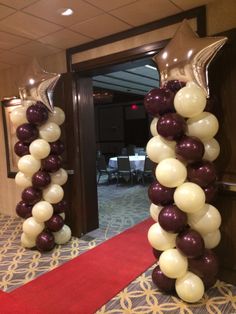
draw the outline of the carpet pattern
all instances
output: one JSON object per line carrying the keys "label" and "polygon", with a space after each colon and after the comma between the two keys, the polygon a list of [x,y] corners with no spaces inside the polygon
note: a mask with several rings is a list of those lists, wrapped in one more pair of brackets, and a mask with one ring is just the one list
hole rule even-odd
{"label": "carpet pattern", "polygon": [[[55,249],[47,253],[41,253],[35,250],[26,250],[20,246],[20,239],[22,224],[22,220],[18,218],[13,218],[0,215],[0,290],[9,292],[44,273],[47,272],[68,261],[128,228],[149,216],[149,201],[147,197],[147,186],[137,185],[132,186],[128,185],[107,185],[105,180],[98,186],[99,206],[100,228],[89,233],[80,239],[72,238],[70,242],[62,246],[56,246]],[[151,280],[151,273],[154,265],[131,283],[116,296],[96,312],[96,314],[147,314],[151,313],[158,314],[172,313],[187,314],[203,313],[219,314],[223,313],[230,314],[236,313],[236,287],[218,280],[215,286],[207,291],[201,301],[193,305],[187,304],[179,299],[177,296],[171,296],[165,295],[156,289]]]}
{"label": "carpet pattern", "polygon": [[22,285],[74,258],[84,252],[88,250],[141,221],[149,217],[149,203],[146,192],[147,188],[140,185],[131,186],[127,185],[116,186],[115,184],[109,185],[104,182],[98,186],[99,214],[100,228],[89,233],[85,236],[79,239],[74,237],[65,245],[58,245],[52,251],[40,253],[39,251],[24,249],[20,244],[20,238],[22,231],[22,219],[0,215],[0,290],[9,292]]}

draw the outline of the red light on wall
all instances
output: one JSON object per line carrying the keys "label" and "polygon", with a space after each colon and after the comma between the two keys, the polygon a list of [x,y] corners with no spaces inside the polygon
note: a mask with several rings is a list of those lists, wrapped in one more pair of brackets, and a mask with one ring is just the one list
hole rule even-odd
{"label": "red light on wall", "polygon": [[131,104],[130,108],[131,106],[131,110],[138,110],[138,106],[135,104]]}

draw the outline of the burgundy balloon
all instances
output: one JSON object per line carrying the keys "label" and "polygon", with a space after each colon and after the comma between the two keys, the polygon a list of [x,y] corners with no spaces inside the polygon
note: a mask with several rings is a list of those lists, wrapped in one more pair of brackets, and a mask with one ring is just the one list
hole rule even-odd
{"label": "burgundy balloon", "polygon": [[203,188],[206,198],[206,203],[212,203],[214,200],[217,194],[218,190],[218,188],[216,184],[212,184],[214,185],[210,185],[204,188]]}
{"label": "burgundy balloon", "polygon": [[42,196],[42,191],[33,187],[28,187],[24,189],[21,195],[22,196],[22,200],[30,205],[33,205],[41,200]]}
{"label": "burgundy balloon", "polygon": [[25,123],[17,127],[16,131],[16,135],[19,140],[25,143],[30,143],[36,139],[38,138],[38,134],[39,134],[37,127],[34,125],[29,123]]}
{"label": "burgundy balloon", "polygon": [[148,194],[150,201],[156,205],[161,205],[163,206],[168,205],[174,202],[173,197],[173,193],[174,195],[175,188],[169,188],[162,185],[157,181],[155,181],[149,186],[148,190]]}
{"label": "burgundy balloon", "polygon": [[168,140],[177,140],[181,138],[185,133],[186,129],[186,122],[184,118],[178,114],[176,113],[166,113],[158,119],[157,126],[157,130],[158,134],[159,134]]}
{"label": "burgundy balloon", "polygon": [[175,287],[175,279],[170,278],[164,275],[159,266],[159,265],[153,269],[152,276],[152,280],[155,285],[161,290],[168,293],[173,291]]}
{"label": "burgundy balloon", "polygon": [[16,206],[16,212],[19,217],[26,219],[32,216],[32,209],[33,205],[29,205],[29,204],[23,201],[20,201]]}
{"label": "burgundy balloon", "polygon": [[186,85],[186,83],[178,80],[171,80],[167,82],[164,86],[166,88],[170,90],[175,93]]}
{"label": "burgundy balloon", "polygon": [[63,226],[64,225],[64,221],[62,217],[61,216],[57,214],[53,214],[51,218],[47,221],[45,223],[46,226],[50,231],[55,232],[59,231]]}
{"label": "burgundy balloon", "polygon": [[50,174],[45,171],[41,170],[38,170],[32,177],[32,183],[33,187],[38,188],[40,189],[45,187],[49,184],[51,183],[51,178]]}
{"label": "burgundy balloon", "polygon": [[179,234],[178,235],[176,239],[176,247],[180,250],[182,254],[189,258],[196,258],[200,256],[204,253],[205,246],[204,245],[204,241],[200,234],[196,231],[192,229],[189,229],[184,231]]}
{"label": "burgundy balloon", "polygon": [[163,251],[158,250],[154,248],[152,248],[152,250],[153,254],[156,259],[160,259],[159,258]]}
{"label": "burgundy balloon", "polygon": [[144,105],[148,113],[154,116],[157,116],[162,115],[169,112],[175,112],[175,110],[173,102],[174,98],[174,94],[171,90],[164,88],[154,88],[145,96],[144,101]]}
{"label": "burgundy balloon", "polygon": [[37,236],[36,241],[36,246],[39,251],[49,251],[54,248],[55,242],[53,234],[47,231],[43,231]]}
{"label": "burgundy balloon", "polygon": [[46,107],[41,102],[37,102],[37,103],[27,108],[26,115],[28,121],[33,124],[40,125],[41,125],[47,121],[48,117],[48,111]]}
{"label": "burgundy balloon", "polygon": [[51,148],[50,154],[56,155],[60,155],[64,152],[65,148],[63,143],[59,140],[57,140],[57,141],[49,143]]}
{"label": "burgundy balloon", "polygon": [[202,158],[204,154],[204,146],[202,142],[197,138],[195,137],[185,136],[177,142],[175,150],[176,154],[179,159],[184,160],[189,162],[193,162],[200,161]]}
{"label": "burgundy balloon", "polygon": [[216,284],[217,278],[216,276],[205,276],[207,277],[203,277],[201,278],[203,282],[205,289],[206,290],[213,286],[214,286],[215,282]]}
{"label": "burgundy balloon", "polygon": [[187,223],[187,214],[179,209],[176,205],[168,205],[164,207],[163,207],[158,216],[158,221],[160,225],[165,231],[173,233],[178,233],[184,229],[186,227]]}
{"label": "burgundy balloon", "polygon": [[55,155],[49,155],[49,156],[42,160],[41,165],[42,163],[42,169],[49,172],[54,172],[58,171],[61,167],[61,160],[59,156]]}
{"label": "burgundy balloon", "polygon": [[206,249],[205,250],[202,256],[198,258],[194,258],[188,259],[189,269],[189,270],[197,275],[202,278],[209,277],[215,277],[217,274],[219,270],[219,264],[217,256],[216,256],[212,250]]}
{"label": "burgundy balloon", "polygon": [[63,200],[55,204],[51,204],[53,205],[54,213],[57,214],[63,213],[67,211],[68,207],[67,201],[65,200]]}
{"label": "burgundy balloon", "polygon": [[208,161],[203,161],[195,163],[188,165],[187,170],[187,174],[188,180],[192,182],[197,184],[202,187],[206,187],[211,184],[215,182],[217,177],[215,167],[213,163]]}
{"label": "burgundy balloon", "polygon": [[18,141],[14,146],[14,152],[15,152],[17,156],[21,157],[25,155],[30,154],[29,149],[29,144],[25,143],[21,141]]}

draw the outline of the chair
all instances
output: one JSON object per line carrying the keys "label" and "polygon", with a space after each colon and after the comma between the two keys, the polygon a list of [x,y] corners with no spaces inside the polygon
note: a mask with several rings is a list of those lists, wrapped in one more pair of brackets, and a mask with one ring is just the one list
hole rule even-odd
{"label": "chair", "polygon": [[131,144],[130,143],[127,147],[127,152],[128,156],[136,155],[135,154],[135,150],[136,146]]}
{"label": "chair", "polygon": [[127,156],[120,156],[118,157],[117,158],[117,167],[118,165],[117,174],[117,184],[119,183],[119,179],[122,178],[124,178],[126,181],[131,180],[132,185],[133,183],[133,178],[136,174],[136,171],[133,169],[131,169],[129,157]]}
{"label": "chair", "polygon": [[109,168],[106,163],[105,157],[104,155],[100,155],[97,160],[97,171],[98,173],[97,184],[99,184],[100,179],[102,175],[107,175],[108,177],[108,185],[109,183],[113,177],[115,177],[117,170],[112,168]]}
{"label": "chair", "polygon": [[149,159],[150,158],[146,156],[145,158],[144,165],[144,169],[142,170],[138,170],[138,174],[137,172],[139,178],[141,177],[142,182],[144,186],[145,181],[145,178],[152,178],[152,180],[154,176],[153,175],[153,162]]}

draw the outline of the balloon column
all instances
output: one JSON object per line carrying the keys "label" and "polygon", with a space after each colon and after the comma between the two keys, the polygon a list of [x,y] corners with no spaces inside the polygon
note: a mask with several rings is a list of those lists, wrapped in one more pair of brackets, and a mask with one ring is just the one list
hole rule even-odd
{"label": "balloon column", "polygon": [[[22,106],[15,108],[11,113],[11,121],[16,128],[16,134],[18,141],[14,147],[14,151],[20,158],[18,162],[18,167],[19,171],[14,178],[17,185],[23,188],[21,196],[22,200],[17,204],[16,209],[18,216],[25,219],[21,239],[22,246],[26,248],[36,248],[41,251],[48,251],[52,249],[55,244],[65,244],[71,237],[71,230],[64,222],[67,205],[66,201],[63,199],[64,193],[62,186],[67,182],[67,171],[61,167],[62,162],[61,155],[64,150],[64,145],[60,139],[61,132],[60,125],[62,125],[65,119],[65,114],[61,108],[47,105],[38,100],[31,100],[26,94],[22,101]],[[42,100],[44,90],[46,96],[47,79],[45,71],[42,81],[37,73],[37,77],[33,78],[37,85],[33,87],[37,90],[39,85]],[[50,75],[50,85],[51,83],[52,75]]]}
{"label": "balloon column", "polygon": [[218,260],[212,249],[218,245],[221,237],[219,229],[221,222],[220,212],[211,204],[217,191],[216,184],[216,170],[213,163],[220,151],[219,144],[215,138],[219,125],[216,117],[211,113],[204,110],[207,103],[207,67],[216,52],[225,42],[227,38],[198,38],[185,20],[169,43],[154,59],[159,67],[161,79],[161,88],[155,88],[146,95],[144,103],[147,112],[154,117],[151,124],[150,129],[153,136],[147,144],[147,153],[150,159],[157,164],[155,171],[156,181],[149,186],[148,194],[151,202],[150,213],[155,222],[148,231],[148,240],[158,261],[158,266],[153,270],[152,279],[158,288],[168,293],[175,290],[179,297],[187,302],[196,302],[202,298],[204,291],[216,282],[218,267]]}

